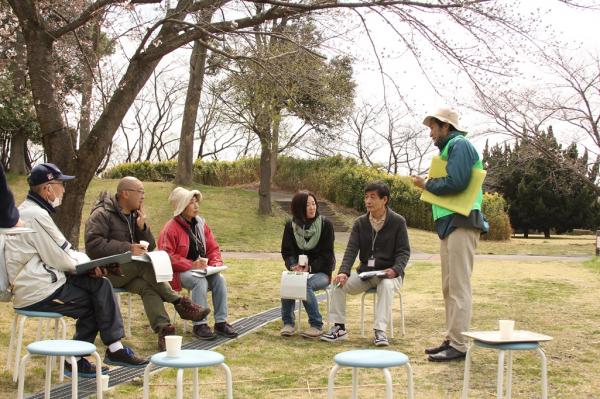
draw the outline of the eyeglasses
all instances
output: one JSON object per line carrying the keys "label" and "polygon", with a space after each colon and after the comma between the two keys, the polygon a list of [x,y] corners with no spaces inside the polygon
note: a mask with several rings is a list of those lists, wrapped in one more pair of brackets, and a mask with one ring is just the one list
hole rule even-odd
{"label": "eyeglasses", "polygon": [[143,195],[146,192],[142,189],[137,190],[133,189],[127,189],[124,191],[129,191],[136,192]]}

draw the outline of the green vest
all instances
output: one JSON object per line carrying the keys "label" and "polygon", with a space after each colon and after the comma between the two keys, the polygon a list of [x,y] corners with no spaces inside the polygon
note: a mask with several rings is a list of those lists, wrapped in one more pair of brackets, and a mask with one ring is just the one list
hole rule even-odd
{"label": "green vest", "polygon": [[[437,205],[432,205],[432,212],[434,221],[438,219],[455,213],[455,212]],[[459,135],[450,140],[445,146],[440,155],[442,160],[447,161],[448,157],[448,152],[450,147],[455,141],[460,140],[466,140],[465,136]],[[472,207],[473,210],[481,210],[483,195],[481,188],[478,194]],[[474,166],[474,167],[479,169],[483,169],[482,161],[478,159]]]}

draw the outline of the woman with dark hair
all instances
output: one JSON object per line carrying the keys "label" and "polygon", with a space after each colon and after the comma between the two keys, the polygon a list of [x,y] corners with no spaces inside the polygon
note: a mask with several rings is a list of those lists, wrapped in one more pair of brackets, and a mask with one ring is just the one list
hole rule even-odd
{"label": "woman with dark hair", "polygon": [[[282,240],[281,253],[287,269],[293,271],[305,271],[310,273],[307,285],[307,300],[303,304],[308,315],[310,327],[301,333],[302,337],[315,338],[321,336],[323,323],[318,304],[314,291],[324,289],[329,285],[332,272],[335,266],[334,243],[334,232],[332,222],[318,214],[318,203],[314,194],[307,191],[299,191],[293,196],[291,204],[292,220],[287,222],[285,226]],[[295,299],[282,299],[282,317],[284,325],[280,332],[282,336],[291,336],[295,333],[294,320],[294,311]],[[307,260],[306,266],[299,263],[300,255],[306,256]]]}

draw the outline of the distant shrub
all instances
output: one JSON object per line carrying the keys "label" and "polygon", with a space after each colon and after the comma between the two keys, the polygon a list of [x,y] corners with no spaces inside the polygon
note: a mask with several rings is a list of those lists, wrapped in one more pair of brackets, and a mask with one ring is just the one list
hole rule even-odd
{"label": "distant shrub", "polygon": [[485,193],[482,206],[482,210],[490,225],[489,232],[481,238],[485,240],[506,240],[510,239],[512,229],[507,211],[507,202],[499,193]]}
{"label": "distant shrub", "polygon": [[[276,173],[273,182],[282,189],[292,191],[299,189],[307,189],[316,193],[318,197],[327,199],[340,205],[364,211],[363,189],[367,183],[376,180],[382,180],[391,187],[390,207],[405,217],[410,227],[433,231],[434,227],[430,205],[420,201],[420,190],[414,187],[409,177],[393,175],[379,169],[358,164],[356,160],[339,156],[307,160],[283,156],[278,158]],[[251,183],[259,180],[259,158],[246,158],[235,161],[195,161],[193,172],[193,180],[198,183],[216,186],[227,186]],[[119,178],[129,175],[137,177],[141,180],[160,181],[172,181],[176,172],[176,160],[157,163],[145,162],[119,165],[106,172],[104,176],[110,178]],[[485,194],[483,205],[483,211],[490,224],[490,232],[483,238],[490,240],[506,240],[510,238],[511,228],[507,213],[506,202],[499,194]]]}
{"label": "distant shrub", "polygon": [[103,177],[108,178],[119,179],[126,176],[133,176],[143,181],[171,181],[174,179],[177,167],[177,161],[173,160],[154,163],[147,161],[132,163],[126,163],[120,164],[106,171],[103,175]]}

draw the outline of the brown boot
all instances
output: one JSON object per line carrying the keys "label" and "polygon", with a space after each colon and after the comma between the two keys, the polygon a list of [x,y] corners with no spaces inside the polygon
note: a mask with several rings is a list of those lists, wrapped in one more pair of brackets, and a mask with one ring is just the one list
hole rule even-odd
{"label": "brown boot", "polygon": [[210,312],[210,308],[205,308],[200,305],[193,303],[189,298],[184,296],[180,298],[180,301],[174,306],[177,312],[182,319],[187,320],[196,321],[200,321],[207,317]]}
{"label": "brown boot", "polygon": [[174,335],[176,330],[174,326],[170,324],[158,328],[159,329],[158,334],[158,348],[160,352],[166,351],[166,349],[165,336],[170,335]]}

